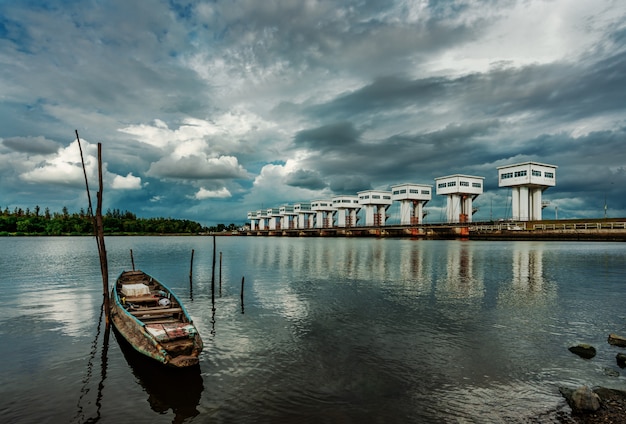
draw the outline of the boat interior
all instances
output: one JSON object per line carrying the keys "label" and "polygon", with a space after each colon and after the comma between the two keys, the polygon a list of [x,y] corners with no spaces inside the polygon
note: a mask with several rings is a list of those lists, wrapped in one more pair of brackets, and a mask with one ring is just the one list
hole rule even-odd
{"label": "boat interior", "polygon": [[173,296],[158,281],[151,277],[140,271],[130,271],[122,274],[117,283],[117,290],[120,302],[123,307],[139,320],[145,323],[162,324],[185,322],[186,318],[181,307]]}

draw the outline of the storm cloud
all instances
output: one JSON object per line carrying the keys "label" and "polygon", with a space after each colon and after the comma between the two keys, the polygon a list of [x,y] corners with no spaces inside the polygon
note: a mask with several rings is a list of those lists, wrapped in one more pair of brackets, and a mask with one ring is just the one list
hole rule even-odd
{"label": "storm cloud", "polygon": [[207,224],[245,222],[247,211],[345,194],[407,182],[433,184],[434,178],[455,173],[485,176],[485,194],[477,199],[477,220],[505,216],[510,209],[506,189],[497,188],[497,166],[531,160],[557,165],[557,185],[543,193],[562,218],[601,216],[606,197],[609,216],[626,216],[625,176],[626,92],[626,4],[611,0],[403,1],[336,1],[140,2],[109,0],[88,3],[41,0],[0,3],[0,207],[48,207],[52,210],[85,208],[74,130],[79,130],[93,172],[95,145],[102,142],[108,207],[130,210],[140,216],[174,216]]}

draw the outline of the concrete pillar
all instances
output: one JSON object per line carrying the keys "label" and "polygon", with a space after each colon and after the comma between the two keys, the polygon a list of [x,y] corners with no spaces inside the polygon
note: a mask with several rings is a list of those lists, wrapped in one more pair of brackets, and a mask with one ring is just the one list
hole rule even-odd
{"label": "concrete pillar", "polygon": [[470,195],[466,195],[464,199],[463,200],[462,212],[461,213],[466,215],[466,222],[472,222],[472,198]]}
{"label": "concrete pillar", "polygon": [[461,197],[456,194],[448,194],[447,209],[447,222],[454,223],[459,222],[459,215],[461,212]]}
{"label": "concrete pillar", "polygon": [[529,221],[529,188],[526,186],[519,186],[519,221]]}
{"label": "concrete pillar", "polygon": [[346,227],[346,216],[347,210],[345,209],[338,209],[336,212],[336,217],[337,227],[343,228]]}
{"label": "concrete pillar", "polygon": [[380,222],[379,225],[384,226],[386,222],[387,217],[386,216],[386,207],[381,205],[379,206],[378,207],[378,214],[380,218]]}
{"label": "concrete pillar", "polygon": [[422,224],[423,208],[423,202],[419,201],[414,205],[413,216],[413,222],[417,223],[418,224]]}
{"label": "concrete pillar", "polygon": [[372,205],[364,205],[365,217],[365,226],[373,226],[374,224],[374,206]]}
{"label": "concrete pillar", "polygon": [[322,211],[317,211],[315,215],[315,228],[323,228],[324,216],[324,212]]}
{"label": "concrete pillar", "polygon": [[411,223],[412,212],[413,206],[411,201],[403,200],[402,199],[400,206],[400,224],[403,225],[410,225]]}
{"label": "concrete pillar", "polygon": [[532,203],[532,211],[531,220],[542,220],[542,187],[537,187],[532,189],[531,193]]}
{"label": "concrete pillar", "polygon": [[512,187],[512,219],[515,220],[519,220],[520,218],[520,198],[519,187]]}
{"label": "concrete pillar", "polygon": [[351,209],[350,212],[350,219],[352,228],[357,226],[357,210],[355,209]]}

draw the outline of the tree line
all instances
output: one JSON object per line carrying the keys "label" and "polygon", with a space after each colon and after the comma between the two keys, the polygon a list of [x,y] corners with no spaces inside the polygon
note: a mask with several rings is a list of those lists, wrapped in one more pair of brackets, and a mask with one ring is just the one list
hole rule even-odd
{"label": "tree line", "polygon": [[[47,207],[42,211],[38,205],[32,209],[28,208],[24,209],[15,207],[11,212],[7,206],[0,213],[0,236],[15,235],[48,235],[52,236],[65,235],[90,235],[94,233],[92,216],[83,209],[76,213],[70,213],[66,207],[62,208],[61,212],[51,212]],[[117,209],[108,209],[103,217],[104,234],[194,234],[212,232],[217,232],[237,229],[233,223],[229,225],[219,224],[214,227],[206,227],[194,221],[170,218],[138,218],[134,213]]]}

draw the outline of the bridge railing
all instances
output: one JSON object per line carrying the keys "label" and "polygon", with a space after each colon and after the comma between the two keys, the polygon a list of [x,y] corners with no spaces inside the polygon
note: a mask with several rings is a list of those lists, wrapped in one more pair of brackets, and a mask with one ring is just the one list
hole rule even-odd
{"label": "bridge railing", "polygon": [[591,223],[557,223],[535,224],[533,225],[533,229],[538,230],[599,230],[607,229],[605,230],[614,229],[626,229],[626,222],[595,222]]}

